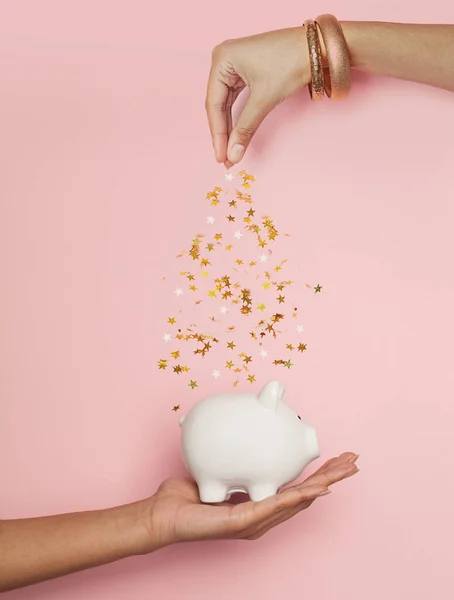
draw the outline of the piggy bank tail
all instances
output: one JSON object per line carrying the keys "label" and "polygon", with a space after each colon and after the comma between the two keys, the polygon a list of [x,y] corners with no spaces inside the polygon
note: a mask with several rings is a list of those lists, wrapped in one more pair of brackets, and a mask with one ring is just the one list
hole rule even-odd
{"label": "piggy bank tail", "polygon": [[182,427],[185,420],[185,416],[183,416],[179,419],[178,423],[179,421],[179,426]]}

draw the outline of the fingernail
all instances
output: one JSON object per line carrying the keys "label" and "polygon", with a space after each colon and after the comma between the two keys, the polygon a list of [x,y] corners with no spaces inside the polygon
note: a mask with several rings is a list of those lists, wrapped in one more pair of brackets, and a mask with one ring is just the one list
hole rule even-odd
{"label": "fingernail", "polygon": [[327,495],[331,493],[331,490],[327,489],[329,490],[326,490],[320,493],[318,496],[322,496]]}
{"label": "fingernail", "polygon": [[358,460],[359,456],[360,455],[355,455],[355,456],[351,458],[348,462],[350,463],[354,463]]}
{"label": "fingernail", "polygon": [[351,473],[350,473],[345,477],[347,478],[352,476],[359,472],[359,468],[357,467],[356,466],[356,470]]}
{"label": "fingernail", "polygon": [[245,151],[245,147],[243,145],[239,144],[235,144],[231,149],[229,153],[228,159],[233,163],[237,163],[241,160],[243,156]]}

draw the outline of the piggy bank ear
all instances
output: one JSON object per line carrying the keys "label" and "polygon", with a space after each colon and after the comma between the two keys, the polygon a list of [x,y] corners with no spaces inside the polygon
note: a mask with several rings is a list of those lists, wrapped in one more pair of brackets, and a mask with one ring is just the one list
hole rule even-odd
{"label": "piggy bank ear", "polygon": [[276,411],[278,404],[282,399],[284,394],[284,387],[277,381],[271,381],[265,385],[259,393],[258,400],[266,409]]}

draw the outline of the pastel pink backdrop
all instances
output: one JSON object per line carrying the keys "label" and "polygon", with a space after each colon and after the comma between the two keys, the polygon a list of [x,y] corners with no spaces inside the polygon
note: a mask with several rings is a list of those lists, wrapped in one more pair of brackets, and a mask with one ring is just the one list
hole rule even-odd
{"label": "pastel pink backdrop", "polygon": [[[182,473],[174,402],[187,409],[195,396],[156,374],[167,301],[156,286],[163,267],[200,224],[206,213],[202,198],[210,187],[222,181],[224,171],[213,162],[203,105],[211,48],[223,39],[298,24],[306,17],[329,11],[344,19],[454,23],[454,8],[444,0],[429,2],[290,1],[269,6],[256,0],[233,0],[226,5],[202,0],[177,3],[33,0],[4,1],[0,5],[0,367],[0,518],[22,517],[96,508],[128,502],[152,493],[163,478]],[[454,127],[452,95],[413,84],[356,76],[350,102],[311,105],[306,92],[277,109],[259,132],[244,165],[259,178],[254,196],[284,229],[293,231],[291,258],[300,261],[301,277],[325,288],[304,319],[311,345],[299,369],[286,375],[291,400],[318,429],[324,458],[348,449],[361,453],[361,473],[308,511],[255,543],[231,542],[175,547],[148,557],[133,559],[5,595],[19,600],[171,598],[175,600],[298,597],[355,600],[450,598],[452,594],[454,369],[452,365],[454,329],[454,255],[452,177]]]}

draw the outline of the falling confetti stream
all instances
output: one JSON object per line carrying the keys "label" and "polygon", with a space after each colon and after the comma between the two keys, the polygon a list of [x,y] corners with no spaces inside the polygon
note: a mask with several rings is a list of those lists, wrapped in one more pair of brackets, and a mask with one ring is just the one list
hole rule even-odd
{"label": "falling confetti stream", "polygon": [[[302,337],[305,331],[299,317],[298,303],[292,295],[293,282],[285,276],[287,259],[277,259],[277,242],[291,234],[279,232],[276,222],[268,215],[259,215],[250,191],[255,180],[254,176],[242,170],[235,179],[232,173],[226,173],[227,188],[231,188],[230,182],[239,181],[241,189],[225,190],[218,186],[206,194],[207,212],[203,233],[197,233],[188,246],[177,255],[178,283],[172,292],[177,307],[168,315],[162,337],[162,356],[157,363],[158,370],[173,372],[192,391],[199,387],[197,373],[206,373],[208,358],[213,358],[211,375],[215,379],[227,379],[226,386],[237,387],[241,381],[252,384],[256,381],[255,371],[260,361],[267,361],[269,368],[292,369],[308,348]],[[305,285],[316,294],[323,290],[321,285]],[[179,411],[179,404],[171,410]]]}

